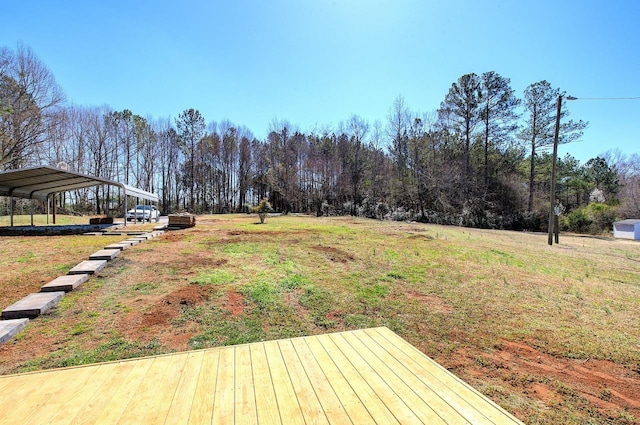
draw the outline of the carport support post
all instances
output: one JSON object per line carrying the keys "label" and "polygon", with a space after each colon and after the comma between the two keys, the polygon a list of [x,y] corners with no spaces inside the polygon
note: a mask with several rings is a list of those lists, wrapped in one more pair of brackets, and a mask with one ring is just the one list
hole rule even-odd
{"label": "carport support post", "polygon": [[13,227],[14,225],[14,199],[11,195],[10,200],[10,227]]}
{"label": "carport support post", "polygon": [[53,200],[52,217],[53,223],[55,226],[56,222],[56,207],[57,193],[53,193],[52,200]]}
{"label": "carport support post", "polygon": [[124,200],[124,225],[126,228],[127,224],[127,216],[126,218],[127,210],[127,195],[126,190],[123,186]]}

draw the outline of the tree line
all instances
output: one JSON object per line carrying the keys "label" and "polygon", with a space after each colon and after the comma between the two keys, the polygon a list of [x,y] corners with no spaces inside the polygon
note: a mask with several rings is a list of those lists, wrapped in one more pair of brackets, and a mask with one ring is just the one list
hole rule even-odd
{"label": "tree line", "polygon": [[[19,44],[16,49],[0,48],[0,171],[33,165],[66,163],[75,171],[129,184],[160,195],[160,209],[164,214],[183,210],[198,213],[246,212],[265,197],[277,211],[323,215],[346,214],[383,219],[412,220],[479,227],[544,230],[549,207],[551,157],[548,148],[553,142],[557,98],[564,93],[544,80],[530,84],[519,98],[511,87],[509,79],[491,71],[480,74],[468,73],[455,80],[435,112],[421,113],[411,110],[401,95],[394,100],[385,119],[370,122],[355,113],[333,128],[304,132],[285,120],[272,120],[267,137],[260,141],[247,127],[224,120],[207,122],[197,108],[184,109],[175,119],[144,117],[129,110],[116,111],[108,107],[80,106],[68,103],[52,74],[28,47]],[[559,159],[557,197],[565,209],[565,226],[585,227],[590,203],[603,204],[610,221],[618,216],[640,216],[640,160],[637,155],[627,156],[611,152],[582,164],[569,155]],[[121,195],[106,187],[77,190],[58,200],[61,206],[96,215],[122,209]],[[561,110],[560,144],[579,140],[587,123],[570,119],[566,107]],[[570,214],[580,211],[585,220],[569,221]]]}

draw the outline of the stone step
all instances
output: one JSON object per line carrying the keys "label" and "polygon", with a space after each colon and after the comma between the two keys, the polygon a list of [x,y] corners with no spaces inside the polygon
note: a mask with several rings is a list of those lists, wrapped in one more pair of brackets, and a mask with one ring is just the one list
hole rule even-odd
{"label": "stone step", "polygon": [[56,305],[64,295],[65,293],[61,291],[55,292],[42,292],[31,294],[8,307],[2,311],[1,318],[6,319],[34,318],[46,312]]}
{"label": "stone step", "polygon": [[26,318],[20,318],[22,319],[0,320],[0,344],[5,342],[14,336],[25,327],[26,327],[30,319]]}
{"label": "stone step", "polygon": [[117,243],[122,244],[128,244],[130,246],[134,245],[140,242],[141,241],[137,239],[134,241],[130,240],[126,239],[128,240],[125,240]]}
{"label": "stone step", "polygon": [[105,246],[104,249],[109,250],[116,249],[121,251],[126,249],[130,247],[132,245],[129,243],[119,242],[121,243],[115,243]]}
{"label": "stone step", "polygon": [[123,242],[127,242],[131,244],[132,246],[135,245],[139,244],[142,240],[141,239],[137,239],[131,238],[126,240]]}
{"label": "stone step", "polygon": [[86,274],[94,274],[102,269],[107,264],[107,260],[85,260],[80,263],[71,269],[68,273],[69,275]]}
{"label": "stone step", "polygon": [[113,259],[119,255],[121,251],[120,249],[102,249],[90,255],[89,260],[105,260],[109,261]]}
{"label": "stone step", "polygon": [[119,231],[111,231],[107,233],[105,233],[105,236],[119,236],[117,235],[124,236],[131,236],[140,235],[146,233],[145,231],[131,231],[121,230]]}
{"label": "stone step", "polygon": [[88,280],[89,276],[88,274],[77,274],[73,275],[69,275],[61,276],[42,286],[40,290],[42,292],[53,292],[60,291],[69,292],[73,290]]}

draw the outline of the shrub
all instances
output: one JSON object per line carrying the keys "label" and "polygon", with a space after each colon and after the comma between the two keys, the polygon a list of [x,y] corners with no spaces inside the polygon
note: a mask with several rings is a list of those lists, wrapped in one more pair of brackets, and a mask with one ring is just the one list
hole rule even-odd
{"label": "shrub", "polygon": [[570,212],[563,221],[564,226],[567,230],[582,233],[599,234],[605,232],[609,232],[617,218],[617,208],[607,204],[594,202],[585,207],[578,208]]}
{"label": "shrub", "polygon": [[260,223],[263,224],[268,213],[272,211],[273,210],[267,198],[265,198],[261,200],[259,204],[251,209],[253,213],[257,213],[260,219]]}
{"label": "shrub", "polygon": [[587,232],[592,223],[592,221],[587,214],[584,208],[579,208],[572,211],[566,216],[566,220],[567,228],[570,231],[581,233]]}
{"label": "shrub", "polygon": [[598,233],[607,232],[611,230],[616,219],[617,211],[615,207],[602,203],[591,203],[586,207],[587,215],[592,219],[592,233]]}

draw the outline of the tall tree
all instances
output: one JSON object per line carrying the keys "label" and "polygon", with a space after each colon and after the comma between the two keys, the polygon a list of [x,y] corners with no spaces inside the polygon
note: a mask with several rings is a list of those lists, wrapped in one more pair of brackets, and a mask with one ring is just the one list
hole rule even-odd
{"label": "tall tree", "polygon": [[398,96],[391,107],[387,117],[388,123],[388,135],[391,140],[391,144],[389,151],[396,167],[396,177],[398,184],[396,191],[396,199],[402,202],[406,196],[406,190],[408,173],[409,149],[409,133],[411,125],[411,113],[403,96]]}
{"label": "tall tree", "polygon": [[587,161],[583,167],[585,180],[592,184],[592,187],[601,190],[604,194],[607,200],[613,199],[620,191],[620,184],[617,170],[616,170],[615,165],[611,166],[608,164],[606,159],[601,157],[596,157]]}
{"label": "tall tree", "polygon": [[[558,98],[561,94],[558,88],[554,89],[548,81],[544,80],[530,85],[524,90],[524,105],[526,113],[526,121],[523,129],[518,136],[529,143],[530,151],[529,191],[528,206],[528,211],[533,211],[535,184],[535,157],[539,148],[546,147],[553,144],[555,122]],[[568,116],[567,106],[563,104],[560,116],[561,124],[559,131],[559,143],[568,143],[578,140],[581,136],[588,123],[582,121],[562,120]]]}
{"label": "tall tree", "polygon": [[189,188],[189,207],[192,212],[195,212],[195,189],[196,151],[197,143],[204,137],[206,125],[203,117],[198,110],[191,108],[182,112],[175,120],[178,131],[178,142],[188,162],[185,166],[185,179]]}
{"label": "tall tree", "polygon": [[489,184],[489,153],[491,145],[498,147],[505,143],[512,135],[517,128],[517,122],[518,116],[515,109],[520,105],[520,100],[515,97],[514,91],[510,86],[510,79],[502,77],[497,73],[492,71],[481,74],[481,97],[482,101],[480,115],[483,126],[483,133],[484,157],[483,172],[485,189]]}
{"label": "tall tree", "polygon": [[[158,165],[156,169],[160,174],[160,185],[159,187],[162,198],[162,209],[163,213],[171,213],[178,205],[178,201],[179,191],[177,187],[178,183],[178,174],[181,151],[178,144],[178,137],[175,129],[171,127],[171,122],[167,119],[157,121],[154,125],[156,134],[158,134],[158,155],[156,158]],[[176,199],[174,206],[172,207],[172,199]]]}
{"label": "tall tree", "polygon": [[345,164],[349,175],[349,181],[351,188],[351,202],[352,200],[351,214],[356,216],[356,207],[360,204],[362,199],[361,188],[361,183],[364,173],[366,165],[364,149],[365,145],[364,143],[369,129],[369,124],[358,115],[353,114],[347,122],[340,124],[343,130],[349,138],[349,142]]}
{"label": "tall tree", "polygon": [[245,205],[247,202],[247,194],[249,190],[251,182],[251,170],[252,158],[251,143],[248,137],[246,136],[240,140],[239,150],[238,173],[238,189],[239,193],[238,198],[238,211],[243,212],[245,211]]}
{"label": "tall tree", "polygon": [[438,111],[439,115],[447,115],[453,126],[453,131],[461,136],[463,143],[463,174],[468,185],[471,176],[470,159],[470,148],[472,139],[477,125],[481,118],[480,111],[480,106],[483,99],[482,96],[481,86],[482,82],[479,76],[474,73],[470,73],[460,77],[457,82],[453,83],[448,92]]}
{"label": "tall tree", "polygon": [[296,131],[291,131],[291,124],[286,121],[280,121],[274,120],[271,124],[271,130],[268,136],[269,154],[269,169],[267,174],[273,200],[272,205],[286,214],[290,212],[298,199],[296,191],[296,183],[298,180],[298,154],[299,144],[304,137],[303,135]]}

